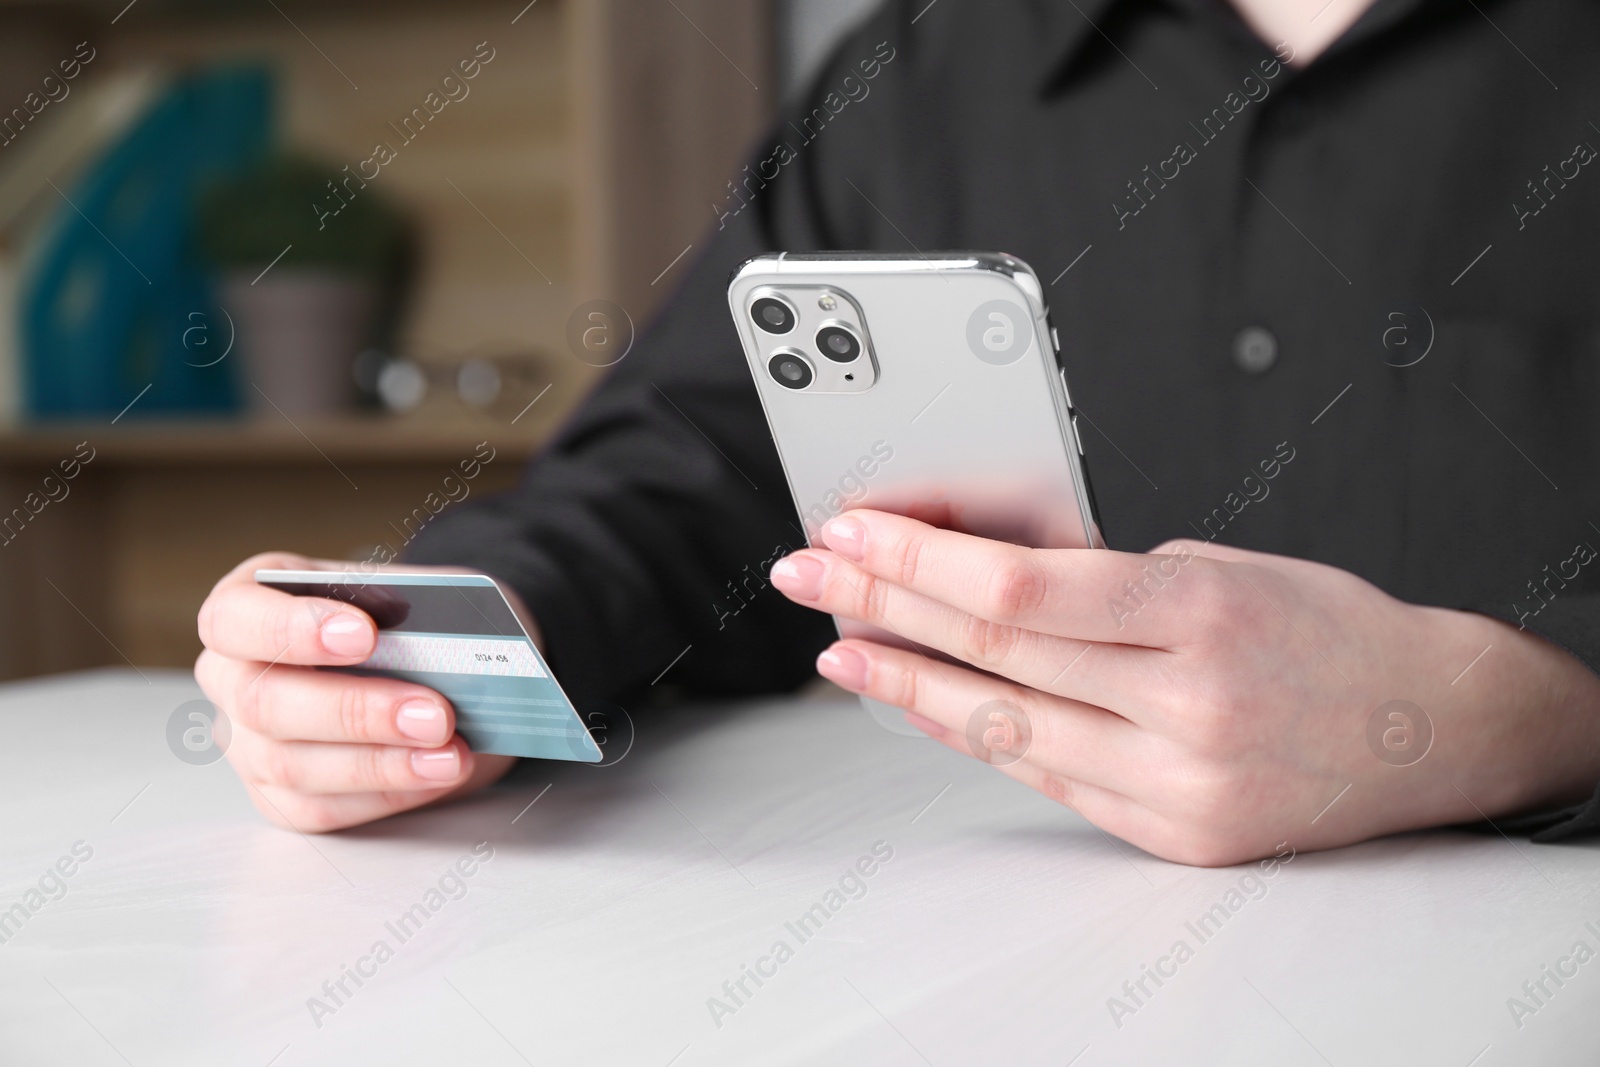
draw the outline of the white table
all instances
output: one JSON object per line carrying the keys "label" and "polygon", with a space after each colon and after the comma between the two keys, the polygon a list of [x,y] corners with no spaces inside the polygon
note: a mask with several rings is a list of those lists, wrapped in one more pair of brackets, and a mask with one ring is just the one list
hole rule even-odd
{"label": "white table", "polygon": [[[0,686],[0,913],[78,846],[93,852],[0,948],[0,1062],[8,1065],[595,1064],[695,1067],[705,1064],[1077,1064],[1590,1065],[1600,1057],[1600,957],[1586,963],[1518,1028],[1506,1003],[1581,940],[1600,952],[1600,846],[1543,846],[1459,833],[1410,835],[1292,860],[1202,941],[1188,927],[1255,869],[1193,870],[1148,857],[987,768],[930,743],[887,734],[848,701],[789,701],[648,715],[630,754],[614,767],[531,764],[479,798],[351,833],[309,838],[269,828],[252,810],[226,762],[191,767],[171,754],[164,731],[174,708],[199,694],[185,674],[124,669]],[[1193,952],[1116,1024],[1107,1003],[1181,939]],[[427,890],[483,840],[494,852],[429,913]],[[826,894],[878,842],[891,851],[856,899]],[[840,905],[803,940],[785,924],[830,901]],[[336,1002],[322,990],[347,964],[369,974]],[[770,975],[734,1002],[722,987],[756,965]],[[396,933],[387,926],[419,902],[424,917]],[[760,962],[781,939],[792,954]],[[712,996],[732,1008],[713,1021]],[[381,939],[393,956],[368,956]]]}

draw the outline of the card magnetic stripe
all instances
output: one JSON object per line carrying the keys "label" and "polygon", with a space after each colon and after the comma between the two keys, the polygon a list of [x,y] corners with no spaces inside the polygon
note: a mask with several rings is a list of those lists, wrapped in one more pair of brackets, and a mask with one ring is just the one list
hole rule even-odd
{"label": "card magnetic stripe", "polygon": [[359,667],[347,669],[352,673],[374,674],[401,679],[432,688],[449,699],[456,712],[457,730],[475,753],[504,754],[536,758],[598,762],[602,757],[596,745],[572,711],[554,682],[548,678],[448,673],[420,670],[388,669],[371,671]]}

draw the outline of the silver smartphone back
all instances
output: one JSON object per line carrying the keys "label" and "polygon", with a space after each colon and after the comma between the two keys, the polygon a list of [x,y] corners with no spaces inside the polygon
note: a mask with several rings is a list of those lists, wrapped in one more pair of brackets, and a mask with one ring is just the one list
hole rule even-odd
{"label": "silver smartphone back", "polygon": [[[749,260],[735,274],[728,289],[731,311],[798,511],[796,526],[815,545],[822,524],[845,509],[867,507],[909,515],[945,527],[1032,547],[1069,548],[1104,547],[1072,407],[1038,278],[1023,261],[998,253],[958,252],[915,256],[841,252],[822,254],[772,254]],[[899,710],[864,699],[868,713],[893,732],[914,734]],[[843,620],[840,634],[905,646],[909,642],[877,628]]]}

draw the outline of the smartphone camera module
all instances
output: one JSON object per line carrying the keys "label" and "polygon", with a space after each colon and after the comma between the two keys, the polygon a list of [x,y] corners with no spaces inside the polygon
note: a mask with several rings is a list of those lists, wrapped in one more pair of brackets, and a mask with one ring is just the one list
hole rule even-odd
{"label": "smartphone camera module", "polygon": [[843,327],[830,324],[819,331],[816,338],[817,347],[822,354],[829,359],[841,363],[848,363],[857,359],[861,353],[861,343],[854,333]]}
{"label": "smartphone camera module", "polygon": [[826,285],[779,279],[740,293],[732,309],[762,390],[782,389],[809,397],[814,395],[866,393],[876,385],[879,373],[874,341],[860,306],[850,294]]}
{"label": "smartphone camera module", "polygon": [[791,351],[779,351],[772,356],[768,364],[769,372],[774,380],[784,387],[797,390],[806,389],[814,379],[814,373],[810,364],[803,356]]}
{"label": "smartphone camera module", "polygon": [[795,312],[786,302],[772,297],[762,297],[754,302],[751,307],[751,313],[756,325],[766,332],[774,334],[786,334],[794,328],[796,321]]}

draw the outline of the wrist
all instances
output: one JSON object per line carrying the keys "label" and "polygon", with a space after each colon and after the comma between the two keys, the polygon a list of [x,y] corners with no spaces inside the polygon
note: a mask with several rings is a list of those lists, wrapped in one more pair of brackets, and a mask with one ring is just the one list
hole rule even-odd
{"label": "wrist", "polygon": [[1446,706],[1445,730],[1453,717],[1464,730],[1469,760],[1459,768],[1458,786],[1490,816],[1554,808],[1579,802],[1592,795],[1600,774],[1600,677],[1579,659],[1542,636],[1490,616],[1455,611],[1468,645],[1487,652],[1449,688],[1461,690]]}

